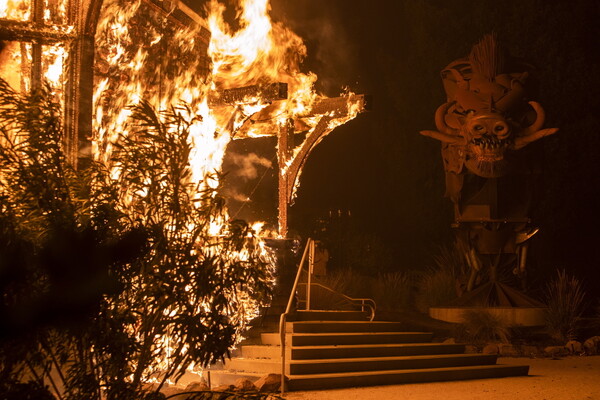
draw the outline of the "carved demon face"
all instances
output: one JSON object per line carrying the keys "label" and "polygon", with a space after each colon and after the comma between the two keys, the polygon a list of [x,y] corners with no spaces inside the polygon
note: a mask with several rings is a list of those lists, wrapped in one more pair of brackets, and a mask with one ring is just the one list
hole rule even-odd
{"label": "carved demon face", "polygon": [[512,132],[513,130],[508,122],[501,114],[489,112],[479,113],[471,112],[466,117],[460,131],[466,142],[465,163],[466,167],[472,172],[483,177],[497,177],[503,175],[507,172],[506,152],[510,147],[512,143]]}
{"label": "carved demon face", "polygon": [[444,143],[443,149],[444,165],[446,171],[456,174],[462,173],[464,165],[472,173],[485,178],[501,177],[509,171],[510,164],[507,158],[510,152],[519,150],[528,144],[548,135],[554,134],[558,129],[554,128],[541,129],[544,123],[545,115],[543,108],[537,103],[532,101],[528,103],[535,118],[533,122],[524,126],[510,121],[500,112],[487,110],[471,111],[466,114],[455,112],[453,108],[454,102],[449,102],[440,106],[436,112],[435,118],[437,131],[420,131],[423,135],[432,137]]}

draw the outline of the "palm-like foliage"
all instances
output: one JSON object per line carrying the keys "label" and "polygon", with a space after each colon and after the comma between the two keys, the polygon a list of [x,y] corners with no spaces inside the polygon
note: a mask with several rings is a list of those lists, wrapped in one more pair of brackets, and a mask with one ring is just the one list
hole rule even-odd
{"label": "palm-like foliage", "polygon": [[[118,175],[116,183],[119,188],[120,198],[119,204],[132,221],[140,221],[148,230],[150,237],[150,249],[136,263],[137,274],[134,279],[126,283],[128,289],[114,302],[139,314],[131,328],[140,345],[139,362],[134,373],[134,382],[142,380],[150,374],[159,374],[163,379],[180,376],[193,361],[204,366],[227,354],[228,350],[237,340],[251,314],[268,299],[271,281],[269,262],[261,253],[260,243],[254,238],[248,225],[241,221],[226,222],[224,203],[217,195],[216,190],[202,183],[193,182],[189,158],[191,148],[189,135],[192,125],[199,122],[196,117],[187,118],[191,111],[184,107],[171,109],[158,115],[146,102],[132,108],[136,123],[130,136],[122,137],[112,158]],[[156,342],[155,337],[167,337],[169,350],[165,352],[165,343]],[[213,228],[222,224],[217,234]]]}

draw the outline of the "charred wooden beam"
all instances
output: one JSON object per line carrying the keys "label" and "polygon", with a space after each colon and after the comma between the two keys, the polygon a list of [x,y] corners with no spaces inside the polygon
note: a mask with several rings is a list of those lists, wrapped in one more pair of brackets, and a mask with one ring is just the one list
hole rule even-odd
{"label": "charred wooden beam", "polygon": [[[302,169],[309,155],[322,139],[341,123],[370,108],[369,96],[351,94],[343,97],[321,99],[314,104],[310,111],[303,115],[297,116],[294,121],[289,120],[278,132],[278,148],[279,180],[279,234],[283,237],[287,235],[288,209],[293,200],[295,189],[297,187]],[[306,137],[298,147],[293,146],[294,133],[310,126],[302,120],[318,117],[318,122],[308,132]],[[276,111],[277,104],[273,104],[271,110],[264,109],[256,114],[261,114],[263,118],[267,117],[262,114]],[[269,120],[265,120],[264,124],[273,123]],[[247,130],[256,128],[254,126],[248,126]]]}
{"label": "charred wooden beam", "polygon": [[45,25],[44,26],[27,22],[7,20],[0,20],[0,39],[4,40],[25,41],[35,41],[41,43],[53,43],[70,41],[76,38],[75,34],[61,31],[63,27],[56,27]]}
{"label": "charred wooden beam", "polygon": [[264,103],[269,103],[274,101],[287,99],[288,93],[288,87],[286,83],[271,83],[269,84],[248,86],[239,88],[225,89],[217,92],[217,94],[209,99],[209,104],[213,106],[230,106],[257,102],[259,100]]}
{"label": "charred wooden beam", "polygon": [[[366,95],[351,95],[341,97],[318,100],[306,114],[298,116],[294,121],[295,129],[295,133],[306,132],[309,128],[309,124],[305,123],[303,119],[327,115],[333,118],[339,118],[347,116],[350,112],[362,112],[370,109],[370,96]],[[282,106],[280,101],[276,101],[250,117],[237,132],[235,137],[239,139],[257,136],[252,132],[263,132],[263,136],[275,136],[278,132],[276,126]]]}

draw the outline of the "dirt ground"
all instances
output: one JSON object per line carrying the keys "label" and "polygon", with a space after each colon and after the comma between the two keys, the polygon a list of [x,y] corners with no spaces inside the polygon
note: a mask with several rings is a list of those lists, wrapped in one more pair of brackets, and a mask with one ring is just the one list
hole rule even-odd
{"label": "dirt ground", "polygon": [[573,356],[560,359],[500,358],[497,364],[530,364],[529,376],[522,377],[445,382],[411,384],[344,389],[287,393],[285,397],[290,400],[423,400],[431,399],[452,400],[487,400],[512,399],[535,400],[600,400],[600,356],[578,357]]}

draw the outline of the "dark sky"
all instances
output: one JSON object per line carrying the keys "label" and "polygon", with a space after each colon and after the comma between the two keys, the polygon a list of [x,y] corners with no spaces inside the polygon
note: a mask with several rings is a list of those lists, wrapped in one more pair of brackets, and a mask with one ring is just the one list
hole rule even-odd
{"label": "dark sky", "polygon": [[[450,239],[451,206],[443,197],[444,183],[438,142],[418,135],[419,130],[434,128],[433,117],[436,108],[446,100],[439,73],[449,62],[467,55],[472,45],[487,33],[495,32],[513,55],[524,58],[536,67],[531,96],[545,107],[547,115],[546,126],[560,127],[560,133],[532,145],[532,152],[540,158],[543,171],[539,179],[538,203],[532,216],[541,230],[533,247],[532,264],[542,275],[558,268],[566,268],[586,277],[597,277],[600,269],[600,155],[600,123],[598,115],[600,92],[600,48],[600,2],[582,0],[558,1],[524,0],[517,1],[361,0],[272,0],[272,18],[286,23],[305,40],[309,55],[304,64],[305,69],[314,71],[319,77],[318,89],[331,96],[337,96],[343,86],[373,96],[373,110],[331,133],[315,150],[307,162],[296,202],[291,211],[291,227],[304,234],[309,233],[317,219],[334,210],[350,211],[353,217],[344,223],[366,242],[380,246],[393,255],[394,268],[421,268],[430,263],[431,252]],[[248,207],[266,215],[273,214],[275,197],[265,186],[274,185],[275,173],[266,170],[265,177],[255,192],[256,197]],[[268,148],[274,142],[265,141],[256,144],[238,145],[243,152],[264,149],[264,157],[271,158]],[[256,185],[248,183],[248,190],[254,190]]]}

